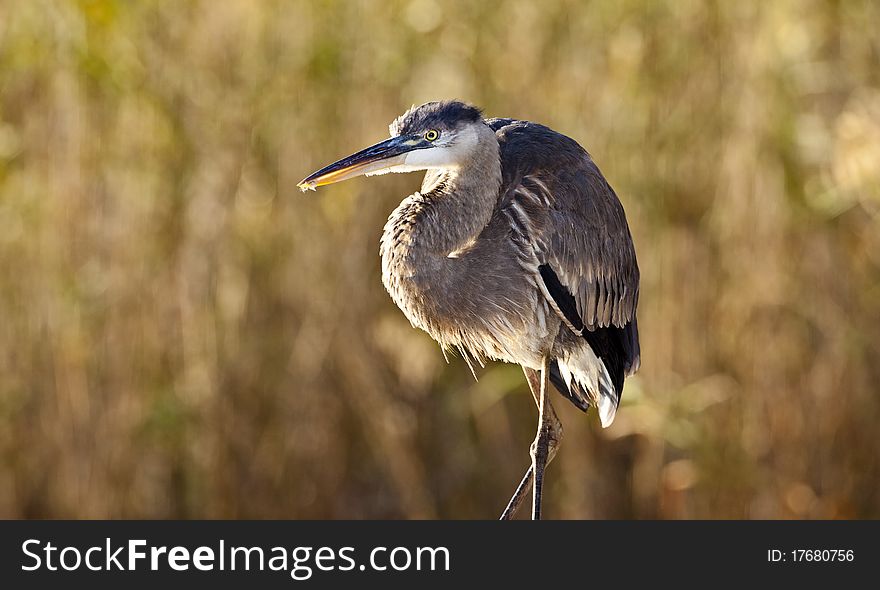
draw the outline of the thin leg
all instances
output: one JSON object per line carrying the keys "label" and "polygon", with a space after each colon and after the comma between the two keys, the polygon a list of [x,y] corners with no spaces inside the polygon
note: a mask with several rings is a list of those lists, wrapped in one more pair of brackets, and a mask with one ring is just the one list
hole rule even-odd
{"label": "thin leg", "polygon": [[[513,518],[528,494],[529,490],[532,486],[534,470],[532,465],[530,465],[500,518],[502,520],[509,520]],[[552,405],[547,398],[547,407],[549,408],[550,424],[549,450],[547,463],[553,460],[563,435],[561,422],[553,409]],[[532,394],[539,411],[542,406],[541,401],[541,379],[539,371],[524,367],[522,367]]]}
{"label": "thin leg", "polygon": [[533,472],[533,467],[530,465],[501,516],[499,520],[511,520],[516,513],[523,502],[529,491],[532,486]]}
{"label": "thin leg", "polygon": [[534,471],[532,520],[541,520],[543,481],[544,472],[548,462],[551,425],[551,412],[548,387],[549,383],[549,358],[545,356],[542,360],[540,394],[538,429],[532,449],[532,466]]}

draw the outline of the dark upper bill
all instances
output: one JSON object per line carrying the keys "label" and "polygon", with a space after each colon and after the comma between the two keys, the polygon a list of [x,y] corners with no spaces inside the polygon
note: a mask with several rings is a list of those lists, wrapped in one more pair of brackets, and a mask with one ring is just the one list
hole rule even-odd
{"label": "dark upper bill", "polygon": [[303,191],[330,184],[358,176],[404,164],[407,153],[414,150],[431,147],[431,143],[418,136],[407,135],[392,138],[378,143],[321,169],[302,180],[297,186]]}

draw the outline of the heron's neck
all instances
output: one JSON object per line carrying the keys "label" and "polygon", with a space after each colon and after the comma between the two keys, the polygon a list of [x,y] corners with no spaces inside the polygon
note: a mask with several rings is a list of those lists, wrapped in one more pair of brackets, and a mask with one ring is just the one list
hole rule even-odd
{"label": "heron's neck", "polygon": [[454,169],[432,170],[426,174],[420,193],[405,200],[392,215],[386,230],[386,238],[392,238],[396,248],[406,250],[406,254],[445,257],[465,247],[479,235],[489,222],[498,199],[501,177],[498,143],[494,133],[487,126],[484,133],[480,134],[479,144],[468,161]]}

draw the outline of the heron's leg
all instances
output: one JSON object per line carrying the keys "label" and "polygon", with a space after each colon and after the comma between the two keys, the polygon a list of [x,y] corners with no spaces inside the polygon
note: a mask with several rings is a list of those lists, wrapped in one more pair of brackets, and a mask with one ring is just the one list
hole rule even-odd
{"label": "heron's leg", "polygon": [[[526,471],[521,481],[501,516],[500,520],[509,520],[513,518],[523,502],[532,486],[534,470],[531,464]],[[555,455],[563,435],[562,425],[551,404],[547,398],[547,406],[549,410],[550,431],[547,463],[551,462]],[[523,366],[524,373],[531,392],[540,413],[541,403],[541,378],[539,372]]]}
{"label": "heron's leg", "polygon": [[550,406],[549,395],[549,359],[546,355],[542,360],[538,429],[535,440],[531,449],[533,472],[533,497],[532,520],[540,520],[542,503],[543,479],[545,469],[548,462],[551,427],[552,422],[551,415],[552,410]]}
{"label": "heron's leg", "polygon": [[527,469],[525,474],[508,503],[499,520],[511,520],[515,515],[528,493],[532,486],[533,474],[533,467],[530,465]]}

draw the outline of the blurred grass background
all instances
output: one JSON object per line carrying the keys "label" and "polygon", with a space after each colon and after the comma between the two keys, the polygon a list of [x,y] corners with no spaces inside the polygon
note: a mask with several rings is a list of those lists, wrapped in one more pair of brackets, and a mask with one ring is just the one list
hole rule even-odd
{"label": "blurred grass background", "polygon": [[475,383],[460,358],[447,365],[435,343],[411,327],[382,290],[377,251],[382,224],[392,208],[421,182],[414,174],[355,180],[303,196],[294,183],[318,167],[386,136],[387,123],[411,104],[454,96],[481,105],[489,115],[537,120],[577,139],[592,153],[625,203],[642,270],[641,306],[642,370],[627,383],[619,419],[607,430],[558,399],[567,439],[548,476],[548,517],[566,518],[879,518],[880,495],[880,6],[875,0],[743,2],[661,0],[450,2],[435,1],[0,1],[0,517],[121,517],[464,518],[497,516],[526,465],[537,418],[518,367],[491,364]]}

